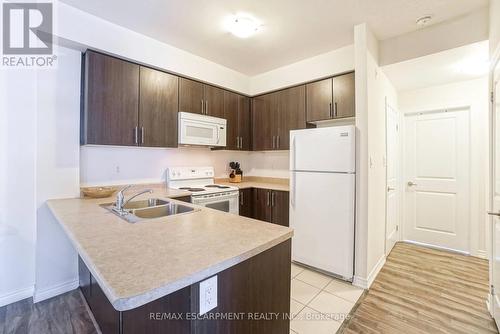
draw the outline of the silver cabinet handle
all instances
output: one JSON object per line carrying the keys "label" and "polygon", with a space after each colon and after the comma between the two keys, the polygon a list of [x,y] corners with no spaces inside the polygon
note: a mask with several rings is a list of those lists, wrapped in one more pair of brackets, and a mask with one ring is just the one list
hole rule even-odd
{"label": "silver cabinet handle", "polygon": [[145,130],[143,126],[141,128],[141,144],[144,144],[145,132]]}
{"label": "silver cabinet handle", "polygon": [[278,134],[277,139],[277,146],[276,144],[277,148],[280,148],[280,137]]}
{"label": "silver cabinet handle", "polygon": [[138,127],[137,125],[134,129],[134,141],[137,146],[138,143]]}
{"label": "silver cabinet handle", "polygon": [[388,193],[390,191],[397,190],[395,188],[391,187],[387,187],[387,189]]}
{"label": "silver cabinet handle", "polygon": [[329,115],[331,119],[333,116],[332,108],[332,104],[330,101],[329,106]]}
{"label": "silver cabinet handle", "polygon": [[272,139],[272,147],[274,150],[275,146],[275,136],[273,136]]}
{"label": "silver cabinet handle", "polygon": [[338,115],[337,101],[336,103],[335,101],[334,106],[334,110],[333,108],[334,112],[334,117],[335,119]]}
{"label": "silver cabinet handle", "polygon": [[205,103],[205,114],[208,115],[208,100],[206,100]]}
{"label": "silver cabinet handle", "polygon": [[275,194],[276,193],[272,192],[271,197],[271,206],[274,207],[275,205]]}
{"label": "silver cabinet handle", "polygon": [[411,187],[412,186],[417,186],[417,184],[411,181],[410,181],[406,184]]}
{"label": "silver cabinet handle", "polygon": [[244,193],[242,192],[240,192],[240,205],[243,205],[244,203]]}
{"label": "silver cabinet handle", "polygon": [[267,191],[267,206],[270,206],[270,193],[271,192]]}
{"label": "silver cabinet handle", "polygon": [[243,137],[240,137],[240,149],[243,149],[243,146],[242,148],[243,144]]}
{"label": "silver cabinet handle", "polygon": [[204,102],[202,98],[201,103],[201,114],[204,114]]}
{"label": "silver cabinet handle", "polygon": [[488,212],[487,211],[488,215],[494,216],[496,216],[500,217],[500,212]]}
{"label": "silver cabinet handle", "polygon": [[236,147],[239,148],[239,137],[236,137]]}

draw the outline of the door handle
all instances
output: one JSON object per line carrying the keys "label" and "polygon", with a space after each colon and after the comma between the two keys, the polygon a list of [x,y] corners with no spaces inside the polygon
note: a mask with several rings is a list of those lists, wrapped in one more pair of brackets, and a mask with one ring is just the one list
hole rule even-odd
{"label": "door handle", "polygon": [[275,146],[275,136],[272,136],[272,147],[274,150]]}
{"label": "door handle", "polygon": [[134,129],[134,141],[137,146],[138,143],[138,127],[137,125]]}
{"label": "door handle", "polygon": [[417,186],[417,184],[411,181],[410,181],[406,184],[410,187],[413,186]]}
{"label": "door handle", "polygon": [[141,128],[141,144],[144,144],[145,132],[145,130],[143,126]]}
{"label": "door handle", "polygon": [[280,146],[280,137],[278,134],[277,139],[277,145],[276,145],[278,149]]}
{"label": "door handle", "polygon": [[240,192],[240,205],[243,205],[244,203],[244,193],[242,192]]}
{"label": "door handle", "polygon": [[208,101],[209,100],[205,101],[205,114],[208,115]]}
{"label": "door handle", "polygon": [[395,188],[391,187],[387,187],[387,189],[388,193],[390,191],[397,190]]}
{"label": "door handle", "polygon": [[333,116],[332,108],[332,104],[330,101],[329,106],[329,115],[331,119]]}
{"label": "door handle", "polygon": [[267,206],[270,206],[270,193],[268,190],[267,195]]}
{"label": "door handle", "polygon": [[271,206],[274,207],[275,205],[275,192],[272,192],[271,195]]}
{"label": "door handle", "polygon": [[236,147],[239,148],[239,137],[236,137]]}
{"label": "door handle", "polygon": [[201,103],[201,114],[204,114],[204,102],[202,98]]}
{"label": "door handle", "polygon": [[488,215],[500,217],[500,211],[498,212],[487,212]]}
{"label": "door handle", "polygon": [[338,115],[337,114],[337,102],[335,102],[334,105],[334,117],[335,119]]}

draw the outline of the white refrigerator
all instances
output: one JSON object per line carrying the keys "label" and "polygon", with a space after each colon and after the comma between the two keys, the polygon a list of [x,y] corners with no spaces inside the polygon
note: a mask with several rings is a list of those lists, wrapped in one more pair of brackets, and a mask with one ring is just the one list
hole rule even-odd
{"label": "white refrigerator", "polygon": [[290,156],[290,225],[294,230],[294,236],[292,240],[292,260],[333,274],[346,280],[352,281],[354,270],[355,199],[355,162],[356,158],[355,141],[355,126],[339,126],[333,127],[298,130],[290,131],[290,138],[291,147]]}

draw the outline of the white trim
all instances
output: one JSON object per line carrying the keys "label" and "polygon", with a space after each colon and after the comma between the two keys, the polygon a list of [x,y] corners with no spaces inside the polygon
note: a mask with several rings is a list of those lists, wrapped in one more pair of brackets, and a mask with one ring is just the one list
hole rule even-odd
{"label": "white trim", "polygon": [[474,256],[485,259],[488,259],[487,251],[485,250],[477,250],[475,255]]}
{"label": "white trim", "polygon": [[0,307],[28,298],[32,297],[33,295],[34,289],[34,285],[29,287],[13,291],[8,293],[1,296],[0,297]]}
{"label": "white trim", "polygon": [[369,272],[368,278],[358,277],[360,276],[354,276],[353,280],[352,285],[365,289],[369,289],[378,274],[383,267],[386,261],[386,257],[382,256],[378,261],[377,263],[370,273]]}
{"label": "white trim", "polygon": [[410,240],[405,239],[404,242],[412,244],[426,247],[439,250],[443,250],[452,252],[464,255],[471,255],[469,252],[463,251],[445,247],[425,243],[416,241]]}
{"label": "white trim", "polygon": [[44,289],[42,290],[37,290],[35,287],[35,291],[33,295],[33,302],[36,303],[59,295],[78,288],[79,284],[79,280],[73,280],[61,283],[60,283]]}

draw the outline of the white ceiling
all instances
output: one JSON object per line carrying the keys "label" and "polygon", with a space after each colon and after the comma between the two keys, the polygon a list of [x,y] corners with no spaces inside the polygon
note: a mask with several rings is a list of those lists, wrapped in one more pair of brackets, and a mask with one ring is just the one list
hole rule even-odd
{"label": "white ceiling", "polygon": [[[353,28],[355,24],[367,22],[378,38],[382,40],[416,30],[415,20],[419,17],[428,14],[434,15],[433,24],[449,20],[487,5],[489,0],[269,0],[265,1],[253,0],[144,0],[140,1],[124,0],[60,0],[63,2],[117,24],[128,28],[248,75],[254,75],[353,43]],[[224,30],[222,22],[226,17],[239,13],[248,13],[263,22],[263,30],[249,39],[239,39]]]}
{"label": "white ceiling", "polygon": [[455,82],[475,79],[487,75],[488,71],[489,47],[489,41],[484,41],[426,56],[398,63],[385,66],[381,68],[398,91],[404,91]]}

